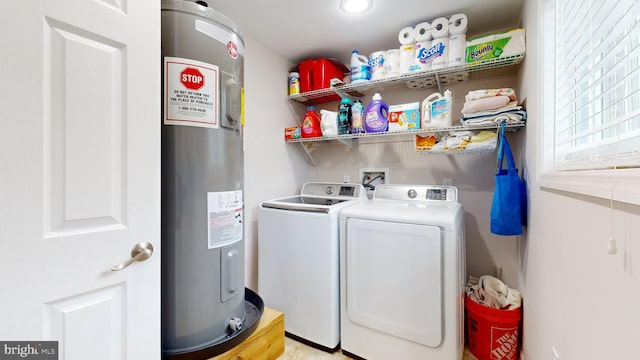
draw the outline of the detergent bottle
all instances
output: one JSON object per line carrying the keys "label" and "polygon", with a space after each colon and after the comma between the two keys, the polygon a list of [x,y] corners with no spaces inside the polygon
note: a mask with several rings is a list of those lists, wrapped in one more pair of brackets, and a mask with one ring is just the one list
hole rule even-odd
{"label": "detergent bottle", "polygon": [[388,106],[382,99],[380,93],[375,93],[372,98],[372,102],[367,106],[365,113],[365,120],[364,118],[365,128],[367,133],[386,132],[388,128]]}
{"label": "detergent bottle", "polygon": [[351,108],[351,118],[352,124],[351,133],[355,134],[360,133],[365,133],[364,124],[364,106],[361,100],[355,100]]}
{"label": "detergent bottle", "polygon": [[302,138],[317,137],[321,137],[322,135],[321,127],[320,122],[320,117],[315,111],[315,106],[307,106],[307,112],[303,118],[301,134]]}
{"label": "detergent bottle", "polygon": [[357,50],[353,50],[352,52],[350,68],[351,82],[353,84],[368,82],[371,78],[371,72],[369,63],[367,57],[359,54]]}
{"label": "detergent bottle", "polygon": [[452,90],[446,89],[443,95],[439,93],[434,93],[430,95],[422,102],[421,109],[421,128],[452,127]]}
{"label": "detergent bottle", "polygon": [[342,98],[339,106],[338,113],[338,135],[346,134],[350,134],[351,132],[352,113],[351,112],[351,102],[349,98]]}

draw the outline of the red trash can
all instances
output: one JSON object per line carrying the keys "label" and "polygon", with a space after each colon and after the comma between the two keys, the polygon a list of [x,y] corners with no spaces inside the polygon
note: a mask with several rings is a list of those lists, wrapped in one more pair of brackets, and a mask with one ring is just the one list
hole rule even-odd
{"label": "red trash can", "polygon": [[466,295],[465,304],[467,319],[467,329],[469,349],[474,356],[479,360],[516,360],[518,357],[519,345],[519,325],[521,318],[522,310],[522,306],[512,310],[494,309],[477,303]]}

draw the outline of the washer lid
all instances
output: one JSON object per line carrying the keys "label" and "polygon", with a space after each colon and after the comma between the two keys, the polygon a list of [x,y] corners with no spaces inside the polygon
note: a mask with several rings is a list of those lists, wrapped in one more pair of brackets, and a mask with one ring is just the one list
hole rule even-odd
{"label": "washer lid", "polygon": [[345,203],[355,199],[345,199],[322,197],[312,197],[299,195],[297,196],[275,199],[264,202],[260,205],[264,208],[268,208],[293,211],[303,211],[312,212],[327,213],[334,207],[341,205],[345,205]]}

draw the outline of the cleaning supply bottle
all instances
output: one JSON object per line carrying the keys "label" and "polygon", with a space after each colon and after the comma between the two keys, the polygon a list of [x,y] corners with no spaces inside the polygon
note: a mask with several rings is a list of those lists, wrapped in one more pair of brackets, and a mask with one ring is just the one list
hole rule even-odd
{"label": "cleaning supply bottle", "polygon": [[452,92],[448,88],[443,95],[439,93],[434,93],[430,95],[422,102],[421,109],[421,128],[448,127],[452,127]]}
{"label": "cleaning supply bottle", "polygon": [[349,98],[342,98],[339,106],[338,113],[338,135],[346,134],[350,134],[351,132],[352,115],[351,108],[351,102]]}
{"label": "cleaning supply bottle", "polygon": [[372,102],[367,106],[365,113],[365,128],[367,133],[386,132],[388,128],[388,106],[382,99],[379,93],[375,93],[372,98]]}
{"label": "cleaning supply bottle", "polygon": [[307,112],[303,119],[302,126],[302,130],[301,134],[302,138],[319,137],[323,136],[322,135],[320,121],[320,117],[315,111],[315,106],[307,106]]}
{"label": "cleaning supply bottle", "polygon": [[367,57],[359,54],[357,50],[353,50],[352,52],[350,68],[351,82],[353,84],[361,83],[370,81],[371,76],[371,72]]}
{"label": "cleaning supply bottle", "polygon": [[351,108],[351,122],[352,124],[351,133],[355,134],[360,133],[365,133],[364,124],[364,106],[361,100],[355,100]]}

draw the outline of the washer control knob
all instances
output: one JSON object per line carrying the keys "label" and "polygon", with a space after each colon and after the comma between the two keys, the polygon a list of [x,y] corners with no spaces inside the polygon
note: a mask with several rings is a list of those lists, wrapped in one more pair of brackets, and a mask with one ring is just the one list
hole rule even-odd
{"label": "washer control knob", "polygon": [[409,198],[413,199],[414,198],[418,195],[417,194],[416,190],[412,189],[410,189],[407,194]]}
{"label": "washer control knob", "polygon": [[334,190],[332,186],[328,186],[326,189],[326,194],[330,195],[333,194]]}

